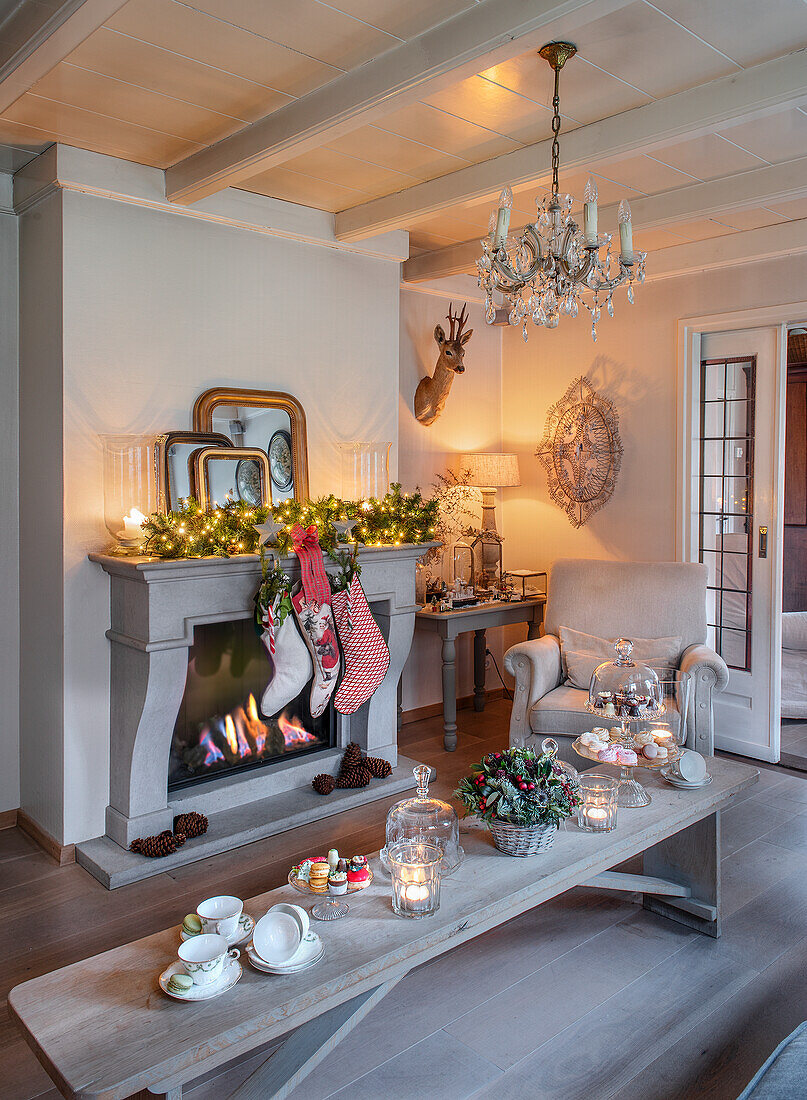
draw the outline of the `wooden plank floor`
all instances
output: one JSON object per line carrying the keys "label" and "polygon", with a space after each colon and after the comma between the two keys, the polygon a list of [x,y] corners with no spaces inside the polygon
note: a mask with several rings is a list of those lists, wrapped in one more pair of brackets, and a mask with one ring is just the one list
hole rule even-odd
{"label": "wooden plank floor", "polygon": [[[579,888],[414,971],[387,997],[293,1094],[293,1100],[386,1098],[452,1100],[474,1097],[531,1097],[678,1100],[733,1100],[767,1054],[807,1013],[807,777],[772,767],[724,816],[724,936],[715,942],[647,912],[628,899]],[[317,847],[366,852],[383,845],[385,812],[391,798],[110,893],[77,866],[58,867],[17,830],[0,831],[0,925],[17,949],[1,974],[0,997],[18,982],[175,923],[210,893],[234,893],[246,897],[282,883],[293,860]],[[456,754],[443,753],[441,721],[433,718],[403,729],[402,751],[439,769],[435,791],[446,798],[467,766],[489,749],[506,745],[509,703],[498,699],[482,714],[460,712],[460,746]],[[57,1099],[58,1095],[8,1018],[4,1005],[0,1023],[0,1097],[5,1100]],[[187,1092],[193,1100],[221,1100],[255,1069],[255,1057]]]}

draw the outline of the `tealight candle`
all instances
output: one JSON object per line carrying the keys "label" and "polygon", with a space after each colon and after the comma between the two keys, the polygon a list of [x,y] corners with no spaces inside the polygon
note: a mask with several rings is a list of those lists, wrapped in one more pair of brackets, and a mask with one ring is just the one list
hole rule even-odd
{"label": "tealight candle", "polygon": [[443,857],[442,848],[422,841],[407,841],[394,844],[386,851],[392,880],[392,905],[396,915],[413,918],[421,918],[433,913],[439,908],[440,888],[440,867]]}
{"label": "tealight candle", "polygon": [[597,773],[587,773],[580,776],[580,804],[578,808],[577,819],[578,827],[587,832],[606,832],[615,828],[617,819],[617,795],[618,781],[613,777]]}

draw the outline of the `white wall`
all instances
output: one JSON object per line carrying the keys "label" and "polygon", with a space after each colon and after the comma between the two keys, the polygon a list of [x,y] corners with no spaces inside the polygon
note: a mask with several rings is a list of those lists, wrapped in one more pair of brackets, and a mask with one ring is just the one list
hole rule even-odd
{"label": "white wall", "polygon": [[19,658],[18,495],[18,229],[16,216],[0,213],[0,471],[0,605],[0,762],[0,812],[19,807]]}
{"label": "white wall", "polygon": [[[422,376],[432,373],[439,354],[433,333],[438,322],[447,330],[448,299],[421,292],[402,289],[400,323],[399,474],[404,490],[420,487],[426,496],[433,492],[437,474],[456,464],[456,454],[465,451],[501,450],[501,329],[486,325],[481,306],[472,303],[468,305],[469,323],[474,333],[466,347],[465,373],[455,378],[442,416],[428,428],[417,421],[413,412],[413,395]],[[403,708],[408,711],[442,700],[440,642],[436,635],[416,633],[403,681]],[[472,635],[462,635],[457,644],[458,695],[465,696],[473,692]],[[487,641],[501,667],[499,631],[492,631]],[[494,670],[488,673],[487,684],[491,689],[500,684]],[[501,506],[496,514],[502,531]]]}
{"label": "white wall", "polygon": [[221,384],[285,390],[299,398],[307,413],[311,496],[340,491],[338,441],[359,438],[397,441],[399,264],[330,248],[313,246],[66,191],[47,203],[63,203],[64,511],[64,790],[70,792],[61,813],[61,789],[29,801],[37,819],[64,844],[103,833],[108,779],[108,577],[85,556],[108,542],[104,518],[100,433],[139,433],[188,427],[194,398],[204,389]]}
{"label": "white wall", "polygon": [[[676,467],[676,327],[681,318],[785,303],[802,298],[807,274],[807,256],[798,256],[653,282],[636,288],[636,304],[630,307],[622,290],[615,295],[616,317],[600,321],[596,346],[590,339],[590,324],[583,318],[563,318],[557,331],[531,330],[528,345],[517,330],[506,330],[503,340],[503,416],[505,448],[520,452],[522,486],[505,491],[504,510],[509,549],[527,565],[543,568],[560,556],[634,560],[674,560],[674,502]],[[562,511],[548,499],[545,470],[533,454],[543,433],[548,408],[559,399],[574,377],[585,375],[617,405],[624,451],[621,472],[613,499],[582,528],[574,529]]]}

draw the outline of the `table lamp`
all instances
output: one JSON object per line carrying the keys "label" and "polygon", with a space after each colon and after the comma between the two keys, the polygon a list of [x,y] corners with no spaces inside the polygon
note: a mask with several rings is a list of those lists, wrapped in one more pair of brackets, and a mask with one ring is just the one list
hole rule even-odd
{"label": "table lamp", "polygon": [[520,475],[517,455],[513,453],[502,453],[484,452],[482,453],[464,453],[459,456],[459,467],[462,476],[468,474],[468,483],[479,488],[482,494],[482,531],[495,533],[497,538],[486,545],[483,541],[482,562],[485,572],[495,572],[499,561],[498,536],[495,513],[496,501],[496,492],[499,487],[510,487],[520,485]]}

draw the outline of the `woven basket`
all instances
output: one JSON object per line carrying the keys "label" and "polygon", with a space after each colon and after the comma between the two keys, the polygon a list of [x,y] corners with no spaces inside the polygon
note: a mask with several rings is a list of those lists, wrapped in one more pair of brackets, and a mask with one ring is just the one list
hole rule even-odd
{"label": "woven basket", "polygon": [[508,823],[496,818],[489,823],[496,847],[505,854],[519,857],[532,856],[549,850],[553,845],[557,828],[555,824],[539,824],[532,826],[519,826]]}

